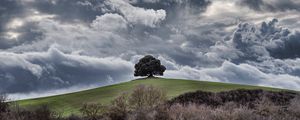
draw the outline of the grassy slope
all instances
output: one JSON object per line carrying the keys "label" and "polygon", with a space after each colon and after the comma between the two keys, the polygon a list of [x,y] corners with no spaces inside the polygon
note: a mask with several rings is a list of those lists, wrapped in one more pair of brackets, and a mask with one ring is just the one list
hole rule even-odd
{"label": "grassy slope", "polygon": [[79,109],[83,103],[90,102],[99,102],[103,104],[109,104],[112,99],[113,99],[121,93],[126,91],[130,91],[135,86],[140,84],[151,85],[149,84],[159,87],[163,89],[167,92],[168,98],[173,98],[171,97],[177,96],[183,93],[193,91],[200,90],[216,92],[236,89],[240,88],[247,89],[258,89],[275,90],[279,90],[270,88],[253,86],[241,85],[211,82],[199,81],[183,80],[175,79],[171,79],[156,78],[152,79],[148,79],[136,80],[132,81],[104,87],[73,93],[55,96],[42,98],[18,101],[19,104],[24,107],[33,107],[39,105],[45,104],[49,105],[53,109],[59,112],[63,112],[63,115],[67,115],[73,113],[77,114]]}

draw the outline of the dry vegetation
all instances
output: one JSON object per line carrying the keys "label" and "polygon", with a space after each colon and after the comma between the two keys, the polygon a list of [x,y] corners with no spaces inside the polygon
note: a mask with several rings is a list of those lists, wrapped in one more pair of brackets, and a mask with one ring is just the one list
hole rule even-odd
{"label": "dry vegetation", "polygon": [[151,86],[139,85],[132,91],[125,93],[123,93],[112,101],[110,105],[106,106],[99,103],[85,103],[80,110],[81,114],[80,116],[76,115],[72,115],[68,117],[62,117],[58,114],[52,111],[46,106],[42,106],[34,110],[28,110],[19,108],[18,105],[4,102],[5,98],[0,96],[0,120],[300,120],[300,97],[298,93],[284,91],[282,92],[274,92],[259,90],[232,90],[232,91],[216,93],[199,91],[183,94],[171,100],[167,101],[165,92],[158,88]]}

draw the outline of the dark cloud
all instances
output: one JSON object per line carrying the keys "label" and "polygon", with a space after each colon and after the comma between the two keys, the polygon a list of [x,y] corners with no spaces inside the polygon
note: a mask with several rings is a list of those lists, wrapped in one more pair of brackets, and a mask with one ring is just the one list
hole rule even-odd
{"label": "dark cloud", "polygon": [[7,24],[12,18],[22,15],[24,8],[21,3],[21,1],[17,0],[1,0],[0,3],[0,32],[1,32],[5,31]]}
{"label": "dark cloud", "polygon": [[131,4],[133,4],[135,6],[151,9],[164,9],[170,11],[175,8],[194,8],[198,10],[205,10],[205,8],[212,3],[208,0],[157,0],[153,1],[145,0],[135,0],[131,1],[129,0]]}
{"label": "dark cloud", "polygon": [[[153,50],[146,50],[138,54],[144,54],[148,53],[157,54],[162,54],[167,55],[173,59],[179,64],[183,65],[198,66],[206,65],[207,61],[199,57],[197,52],[206,52],[209,46],[213,45],[218,38],[219,33],[215,33],[213,29],[217,26],[217,24],[209,25],[200,25],[194,22],[198,21],[196,17],[201,15],[207,8],[212,2],[208,0],[157,0],[153,1],[145,0],[129,0],[129,3],[134,6],[143,8],[148,9],[160,10],[161,9],[166,11],[166,18],[155,28],[145,28],[137,26],[133,27],[131,31],[132,34],[141,41],[144,41],[139,45],[143,46],[147,43],[148,48],[153,48]],[[159,39],[153,40],[153,36]],[[161,43],[161,45],[157,45],[157,43]],[[142,47],[138,49],[143,49]],[[189,26],[187,30],[187,26]],[[207,29],[203,28],[206,27]]]}
{"label": "dark cloud", "polygon": [[291,34],[285,39],[282,40],[284,41],[278,41],[278,43],[277,47],[269,49],[271,56],[275,57],[273,58],[286,59],[292,59],[299,58],[300,56],[300,32],[296,31],[295,33]]}
{"label": "dark cloud", "polygon": [[264,22],[263,22],[260,27],[257,27],[247,23],[243,24],[240,24],[239,27],[234,34],[233,41],[237,49],[238,49],[244,54],[243,56],[248,58],[244,58],[242,59],[249,60],[259,60],[260,57],[269,55],[270,54],[271,57],[282,59],[291,59],[298,58],[300,54],[299,55],[300,47],[300,36],[298,31],[294,32],[296,33],[291,33],[288,29],[277,26],[278,19],[274,19],[268,23]]}
{"label": "dark cloud", "polygon": [[206,54],[212,58],[222,61],[227,60],[235,64],[247,64],[256,67],[259,71],[264,73],[258,73],[261,74],[269,74],[290,76],[295,77],[297,80],[299,76],[299,67],[295,67],[299,62],[299,32],[297,31],[292,32],[288,29],[281,27],[277,25],[278,19],[274,19],[268,22],[262,22],[261,24],[257,25],[250,23],[240,23],[229,41],[218,42],[216,45],[211,47],[213,49]]}
{"label": "dark cloud", "polygon": [[57,19],[63,22],[74,22],[78,21],[83,22],[89,22],[93,21],[96,17],[97,16],[102,15],[107,12],[110,12],[111,8],[105,4],[105,0],[36,0],[36,1],[29,4],[32,8],[36,9],[40,12],[48,14],[52,14],[56,15],[56,19]]}
{"label": "dark cloud", "polygon": [[264,4],[263,0],[242,0],[240,1],[239,1],[241,5],[245,5],[252,9],[257,10],[261,10],[261,5],[265,5]]}
{"label": "dark cloud", "polygon": [[[104,0],[75,0],[77,1],[69,0],[36,0],[31,1],[13,0],[4,0],[0,2],[0,44],[0,49],[8,49],[17,46],[31,43],[40,40],[44,37],[42,32],[38,27],[39,22],[44,19],[42,17],[49,15],[53,15],[52,19],[55,19],[61,22],[70,23],[75,23],[84,24],[92,22],[98,15],[102,15],[106,12],[110,12],[110,6],[106,6],[106,4],[104,4]],[[12,28],[8,25],[12,24],[20,24]],[[15,21],[20,23],[12,23]]]}
{"label": "dark cloud", "polygon": [[41,53],[27,53],[21,54],[9,53],[1,52],[0,63],[0,93],[24,93],[37,91],[41,91],[66,88],[73,86],[88,85],[94,84],[95,86],[104,85],[121,81],[125,81],[130,79],[133,71],[132,68],[133,64],[130,63],[121,59],[112,57],[108,58],[96,58],[84,56],[74,55],[65,54],[53,47],[47,52]]}
{"label": "dark cloud", "polygon": [[211,4],[211,1],[207,0],[158,0],[154,1],[144,0],[135,0],[137,1],[132,1],[131,4],[135,6],[150,9],[157,9],[155,10],[161,9],[166,10],[167,13],[166,20],[171,23],[173,23],[169,21],[174,21],[179,20],[178,18],[182,17],[184,18],[183,14],[199,14],[205,11],[207,7]]}
{"label": "dark cloud", "polygon": [[224,43],[229,45],[222,45],[224,44],[217,45],[211,48],[222,50],[225,48],[231,51],[236,51],[233,56],[227,56],[228,58],[236,63],[242,63],[246,61],[255,61],[257,62],[266,60],[267,58],[286,59],[293,59],[299,57],[299,46],[300,48],[299,39],[299,32],[290,32],[290,30],[277,25],[278,19],[274,19],[269,22],[264,22],[259,26],[249,23],[243,23],[239,24],[232,36],[232,39]]}
{"label": "dark cloud", "polygon": [[9,48],[9,47],[14,45],[15,44],[13,40],[12,42],[11,39],[6,37],[5,38],[6,34],[8,27],[7,29],[7,25],[13,18],[18,17],[22,17],[24,12],[24,8],[21,3],[22,3],[21,1],[17,0],[1,0],[0,3],[0,49],[4,49]]}
{"label": "dark cloud", "polygon": [[42,32],[37,28],[38,21],[32,21],[33,18],[29,19],[28,17],[30,17],[35,14],[32,14],[32,10],[26,6],[26,2],[19,0],[2,0],[0,3],[0,44],[0,49],[7,49],[16,46],[24,44],[29,44],[41,38],[43,36]]}
{"label": "dark cloud", "polygon": [[247,6],[252,9],[254,10],[261,11],[282,11],[295,10],[300,11],[300,3],[295,1],[296,0],[242,0],[237,2],[241,5]]}
{"label": "dark cloud", "polygon": [[[16,29],[6,29],[1,33],[0,34],[0,49],[7,49],[11,48],[15,46],[27,44],[31,44],[31,43],[41,39],[43,38],[43,33],[39,29],[36,22],[24,22],[22,26],[21,26]],[[14,36],[15,35],[17,36]]]}

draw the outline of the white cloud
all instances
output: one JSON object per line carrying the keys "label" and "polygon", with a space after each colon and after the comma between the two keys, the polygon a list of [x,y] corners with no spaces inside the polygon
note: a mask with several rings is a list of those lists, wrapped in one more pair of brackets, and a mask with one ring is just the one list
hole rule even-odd
{"label": "white cloud", "polygon": [[109,13],[105,14],[101,16],[97,16],[97,18],[92,22],[91,26],[96,29],[101,31],[105,30],[103,31],[111,31],[126,30],[127,28],[127,21],[121,16],[117,14],[112,14]]}
{"label": "white cloud", "polygon": [[[46,51],[54,43],[58,44],[59,49],[65,52],[82,51],[79,53],[87,55],[104,57],[110,55],[114,52],[123,52],[123,49],[114,49],[117,47],[121,48],[130,43],[126,36],[126,21],[120,16],[116,14],[105,14],[105,15],[97,17],[89,27],[83,24],[77,24],[75,25],[71,24],[67,24],[56,21],[52,19],[46,19],[38,23],[39,31],[43,31],[43,39],[32,43],[33,44],[26,44],[14,47],[7,51],[17,52],[40,51]],[[108,20],[111,21],[108,23],[103,23]]]}
{"label": "white cloud", "polygon": [[300,77],[294,76],[287,74],[281,74],[265,73],[261,71],[257,68],[248,64],[241,64],[237,65],[228,61],[225,61],[220,67],[212,68],[194,68],[187,66],[174,65],[179,69],[171,70],[167,70],[165,74],[166,77],[177,78],[191,79],[196,80],[201,80],[219,82],[235,83],[242,84],[255,85],[273,87],[289,89],[296,90],[300,90]]}
{"label": "white cloud", "polygon": [[217,80],[225,82],[238,83],[245,84],[258,85],[275,87],[292,89],[297,90],[299,90],[300,86],[300,78],[295,76],[293,76],[286,74],[275,74],[269,73],[269,74],[261,72],[260,70],[255,67],[248,64],[242,64],[238,65],[225,61],[222,65],[221,67],[217,68],[207,69],[201,70],[201,73],[205,75],[210,76],[213,80]]}
{"label": "white cloud", "polygon": [[116,9],[120,10],[120,11],[129,22],[133,24],[139,24],[151,27],[154,27],[158,25],[165,19],[166,15],[166,14],[165,10],[159,9],[161,10],[146,9],[132,6],[132,5],[122,0],[110,0],[111,3],[110,3],[112,7],[113,7]]}
{"label": "white cloud", "polygon": [[230,15],[232,17],[238,17],[242,16],[241,11],[241,10],[244,11],[249,11],[249,9],[241,8],[238,7],[240,6],[237,6],[234,2],[226,0],[221,0],[223,1],[214,1],[207,9],[203,14],[204,16],[209,17],[215,17],[213,18],[217,17],[219,18],[225,15]]}
{"label": "white cloud", "polygon": [[27,61],[27,60],[24,59],[24,56],[13,53],[0,52],[0,66],[2,70],[4,70],[8,68],[19,68],[30,71],[31,73],[32,74],[39,78],[42,74],[42,68],[40,66]]}

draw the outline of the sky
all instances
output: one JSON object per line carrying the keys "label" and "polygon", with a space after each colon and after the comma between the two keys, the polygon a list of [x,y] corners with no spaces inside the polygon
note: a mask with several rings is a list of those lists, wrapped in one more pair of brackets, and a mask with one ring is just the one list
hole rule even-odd
{"label": "sky", "polygon": [[15,99],[22,99],[82,90],[95,87],[123,82],[135,79],[133,75],[134,65],[142,56],[150,54],[158,58],[167,69],[163,76],[169,78],[177,78],[231,83],[266,86],[296,90],[300,90],[300,0],[294,0],[159,0],[0,0],[0,93],[4,93]]}

